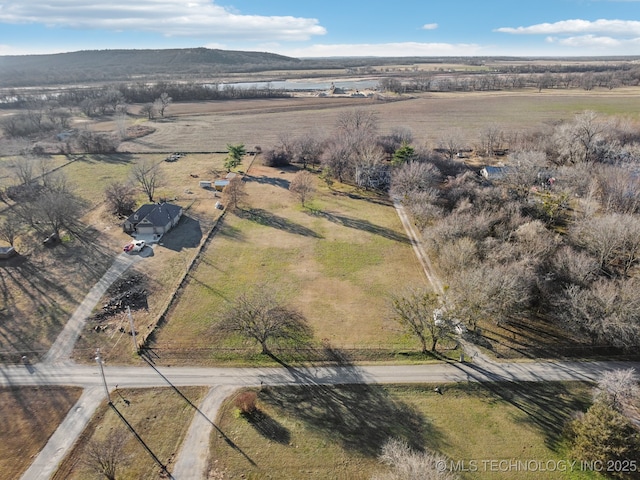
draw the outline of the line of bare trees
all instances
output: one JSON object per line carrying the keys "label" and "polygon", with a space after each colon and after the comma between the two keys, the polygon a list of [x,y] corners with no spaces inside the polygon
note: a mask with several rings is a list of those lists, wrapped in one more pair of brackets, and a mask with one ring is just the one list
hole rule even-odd
{"label": "line of bare trees", "polygon": [[626,349],[640,344],[640,302],[633,293],[639,287],[640,243],[640,192],[638,181],[640,154],[638,139],[619,124],[585,111],[570,122],[559,126],[536,150],[512,152],[502,177],[489,182],[471,171],[450,176],[438,187],[432,183],[439,178],[432,165],[417,167],[408,163],[395,170],[392,177],[391,192],[401,198],[422,230],[424,239],[433,260],[448,287],[446,302],[450,315],[464,321],[474,330],[479,323],[502,325],[514,319],[523,320],[541,314],[573,336],[593,345],[611,345]]}

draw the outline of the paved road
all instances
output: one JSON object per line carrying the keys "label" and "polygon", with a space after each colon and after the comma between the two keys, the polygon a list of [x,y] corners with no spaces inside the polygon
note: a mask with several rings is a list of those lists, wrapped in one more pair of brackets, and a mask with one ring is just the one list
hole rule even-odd
{"label": "paved road", "polygon": [[[620,368],[635,368],[640,370],[640,362],[548,362],[497,363],[477,365],[472,363],[447,363],[423,365],[365,366],[347,366],[299,368],[229,368],[177,367],[142,367],[106,366],[104,370],[109,389],[116,385],[120,387],[195,386],[212,386],[229,385],[236,386],[281,385],[320,385],[337,384],[451,382],[470,381],[475,382],[498,381],[594,381],[605,371]],[[89,388],[103,385],[98,367],[90,365],[67,365],[62,369],[54,365],[37,364],[30,367],[0,365],[0,386],[68,385]]]}

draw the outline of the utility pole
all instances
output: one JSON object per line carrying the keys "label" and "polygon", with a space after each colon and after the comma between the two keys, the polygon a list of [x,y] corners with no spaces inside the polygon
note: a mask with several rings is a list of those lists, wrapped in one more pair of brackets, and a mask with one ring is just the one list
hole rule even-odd
{"label": "utility pole", "polygon": [[130,325],[130,329],[132,337],[134,347],[134,351],[135,353],[139,353],[139,351],[136,339],[135,329],[130,307],[131,306],[127,305],[127,311]]}
{"label": "utility pole", "polygon": [[100,349],[98,348],[97,347],[95,360],[99,366],[102,379],[106,397],[107,401],[108,399],[108,404],[112,404],[110,397],[109,390],[107,385],[105,376],[104,372],[103,363],[100,353]]}

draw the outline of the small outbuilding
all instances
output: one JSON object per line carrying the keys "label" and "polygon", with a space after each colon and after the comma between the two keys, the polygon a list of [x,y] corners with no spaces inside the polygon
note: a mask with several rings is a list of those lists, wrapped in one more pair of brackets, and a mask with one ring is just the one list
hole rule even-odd
{"label": "small outbuilding", "polygon": [[166,203],[148,204],[143,205],[126,220],[123,225],[123,230],[136,236],[151,236],[158,238],[175,226],[179,221],[183,213],[183,208],[177,205],[164,202]]}
{"label": "small outbuilding", "polygon": [[219,191],[223,191],[225,187],[229,184],[229,180],[227,179],[223,179],[225,180],[215,180],[214,182],[214,186],[215,190]]}
{"label": "small outbuilding", "polygon": [[495,180],[503,178],[507,172],[507,167],[485,166],[479,172],[481,176],[488,180]]}

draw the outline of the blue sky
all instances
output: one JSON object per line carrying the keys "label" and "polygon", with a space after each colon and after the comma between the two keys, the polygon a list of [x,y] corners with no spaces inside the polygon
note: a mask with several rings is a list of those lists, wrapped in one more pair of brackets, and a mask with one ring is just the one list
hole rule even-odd
{"label": "blue sky", "polygon": [[0,0],[0,55],[51,53],[96,49],[134,48],[138,49],[202,47],[272,52],[297,57],[364,56],[474,56],[497,55],[540,56],[640,55],[640,0],[439,0],[371,0],[367,1],[329,0],[114,0],[105,3],[80,0]]}

